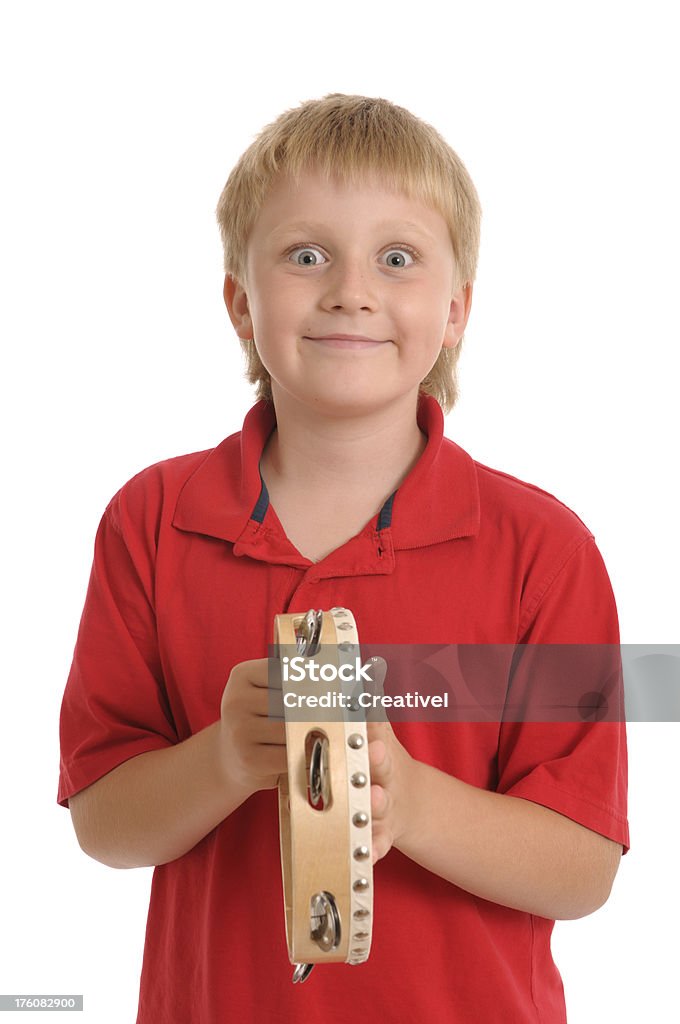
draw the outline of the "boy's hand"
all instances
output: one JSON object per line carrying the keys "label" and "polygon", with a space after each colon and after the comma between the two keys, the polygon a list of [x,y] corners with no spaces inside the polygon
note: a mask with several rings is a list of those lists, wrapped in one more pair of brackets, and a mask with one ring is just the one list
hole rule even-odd
{"label": "boy's hand", "polygon": [[[220,722],[222,766],[228,778],[251,793],[276,787],[280,775],[287,773],[287,764],[282,696],[277,672],[269,673],[269,658],[241,662],[234,666],[222,696]],[[392,846],[405,832],[412,815],[410,807],[414,761],[395,735],[389,722],[367,722],[368,749],[371,780],[371,810],[373,822],[373,863],[385,856]]]}
{"label": "boy's hand", "polygon": [[368,747],[371,781],[371,799],[373,863],[385,856],[406,830],[412,816],[411,803],[413,769],[416,763],[397,738],[389,722],[367,722]]}
{"label": "boy's hand", "polygon": [[272,672],[269,679],[269,659],[265,658],[242,662],[234,666],[222,696],[220,722],[222,766],[228,778],[238,785],[253,792],[276,787],[280,775],[287,773],[287,765],[282,696],[277,672]]}

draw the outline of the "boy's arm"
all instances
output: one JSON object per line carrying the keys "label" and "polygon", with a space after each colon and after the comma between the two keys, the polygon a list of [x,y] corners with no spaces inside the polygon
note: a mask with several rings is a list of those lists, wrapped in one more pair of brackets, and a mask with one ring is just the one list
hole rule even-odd
{"label": "boy's arm", "polygon": [[287,770],[284,723],[269,717],[268,659],[260,659],[235,665],[224,691],[219,720],[182,742],[160,750],[152,750],[132,757],[69,799],[69,808],[80,847],[96,860],[118,869],[164,864],[185,854],[256,791],[276,786],[280,774]]}
{"label": "boy's arm", "polygon": [[575,919],[593,912],[607,901],[621,857],[621,845],[550,809],[528,800],[475,787],[410,757],[387,726],[382,725],[382,742],[371,743],[371,776],[378,789],[374,792],[374,820],[378,830],[377,851],[381,857],[392,844],[415,862],[479,897],[549,919]]}
{"label": "boy's arm", "polygon": [[[379,857],[392,845],[424,867],[481,898],[550,919],[575,919],[593,912],[607,901],[628,836],[625,814],[626,772],[625,728],[623,721],[549,724],[527,723],[503,722],[499,727],[496,791],[471,785],[437,768],[412,759],[387,723],[368,724],[374,804],[374,825]],[[610,708],[623,707],[617,656],[619,633],[615,602],[605,565],[590,533],[534,569],[534,581],[524,586],[524,604],[516,636],[525,653],[543,645],[569,645],[575,656],[588,652],[588,670],[608,688]],[[522,676],[520,661],[513,677],[513,686],[536,675],[530,659]],[[582,686],[583,679],[577,672],[569,677],[572,685]]]}
{"label": "boy's arm", "polygon": [[195,845],[249,796],[249,792],[229,783],[221,772],[218,748],[220,723],[216,722],[187,740],[165,749],[149,751],[131,758],[69,799],[69,807],[80,847],[91,857],[112,867],[129,868],[167,863],[181,856]]}
{"label": "boy's arm", "polygon": [[411,757],[397,739],[388,723],[369,724],[374,834],[374,856],[383,857],[392,845],[427,869],[479,897],[549,919],[575,919],[591,914],[607,901],[620,860],[622,849],[621,845],[552,810],[531,801],[475,787]]}

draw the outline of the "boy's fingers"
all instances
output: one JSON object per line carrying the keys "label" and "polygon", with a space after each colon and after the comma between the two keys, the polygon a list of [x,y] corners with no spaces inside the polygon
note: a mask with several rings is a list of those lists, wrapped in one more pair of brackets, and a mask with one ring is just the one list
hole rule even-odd
{"label": "boy's fingers", "polygon": [[381,785],[371,785],[371,813],[373,818],[378,821],[383,819],[387,813],[389,802],[388,793]]}
{"label": "boy's fingers", "polygon": [[241,662],[238,667],[243,677],[253,686],[260,688],[271,688],[281,690],[281,677],[279,661],[274,658],[264,658]]}
{"label": "boy's fingers", "polygon": [[277,777],[287,772],[287,762],[284,748],[277,746],[270,746],[262,745],[257,750],[257,759],[251,763],[246,764],[250,774],[257,778],[262,778]]}
{"label": "boy's fingers", "polygon": [[265,658],[242,662],[234,667],[225,687],[224,696],[232,706],[239,705],[259,716],[270,717],[278,721],[283,720],[283,699],[280,675],[277,669],[278,660]]}
{"label": "boy's fingers", "polygon": [[285,726],[283,722],[279,722],[262,718],[258,718],[254,725],[252,736],[253,742],[263,745],[275,745],[285,747],[286,743]]}
{"label": "boy's fingers", "polygon": [[391,728],[390,723],[381,721],[373,722],[368,721],[367,724],[367,737],[369,745],[374,742],[380,740],[386,745],[389,739],[389,735]]}
{"label": "boy's fingers", "polygon": [[387,745],[382,740],[378,739],[368,743],[369,766],[371,779],[378,784],[386,783],[389,773],[390,765]]}
{"label": "boy's fingers", "polygon": [[260,697],[257,703],[257,708],[256,713],[260,716],[270,718],[278,722],[282,722],[284,718],[284,713],[283,698],[281,690],[270,689],[266,690],[263,689]]}
{"label": "boy's fingers", "polygon": [[371,679],[371,683],[365,683],[364,690],[372,695],[380,696],[384,695],[384,686],[387,670],[387,662],[382,657],[374,656],[369,658],[363,667],[367,672]]}

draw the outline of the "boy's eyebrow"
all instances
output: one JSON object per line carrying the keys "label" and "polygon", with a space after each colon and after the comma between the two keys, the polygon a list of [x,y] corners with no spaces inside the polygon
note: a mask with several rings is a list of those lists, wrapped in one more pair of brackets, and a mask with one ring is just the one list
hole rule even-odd
{"label": "boy's eyebrow", "polygon": [[[289,233],[305,233],[311,235],[328,232],[333,229],[328,224],[305,221],[295,221],[288,223],[284,223],[276,227],[270,234],[273,236],[277,236]],[[376,230],[398,233],[402,231],[415,232],[429,240],[433,240],[432,234],[420,224],[413,222],[397,220],[384,220],[375,225]]]}

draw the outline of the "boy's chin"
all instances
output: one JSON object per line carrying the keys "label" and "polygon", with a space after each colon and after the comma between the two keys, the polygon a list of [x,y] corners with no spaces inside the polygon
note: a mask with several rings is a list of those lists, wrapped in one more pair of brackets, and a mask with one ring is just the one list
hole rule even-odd
{"label": "boy's chin", "polygon": [[340,419],[347,419],[370,416],[374,416],[381,410],[398,409],[403,414],[405,408],[417,406],[419,383],[412,388],[404,390],[382,388],[375,382],[366,379],[347,387],[337,387],[338,382],[329,380],[324,382],[318,387],[308,391],[288,390],[277,385],[272,380],[272,393],[275,407],[281,409],[297,407],[306,409],[312,414]]}

